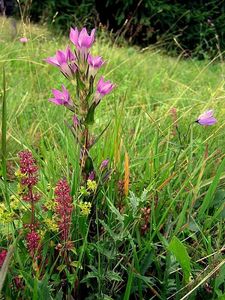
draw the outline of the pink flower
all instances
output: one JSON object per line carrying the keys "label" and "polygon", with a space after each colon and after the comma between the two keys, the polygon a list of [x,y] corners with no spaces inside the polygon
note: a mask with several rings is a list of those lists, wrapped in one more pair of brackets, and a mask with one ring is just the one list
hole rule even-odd
{"label": "pink flower", "polygon": [[217,122],[216,118],[213,117],[213,110],[209,110],[200,115],[196,121],[198,123],[201,125],[209,126],[215,124]]}
{"label": "pink flower", "polygon": [[2,250],[0,253],[0,268],[1,268],[3,264],[7,254],[7,251],[6,250]]}
{"label": "pink flower", "polygon": [[82,49],[89,49],[92,45],[94,42],[95,36],[95,29],[92,29],[90,36],[87,32],[86,28],[84,28],[79,32],[77,28],[77,26],[75,29],[71,28],[70,31],[70,39],[73,44],[77,47],[77,49],[82,51]]}
{"label": "pink flower", "polygon": [[21,37],[19,41],[24,44],[28,42],[28,39],[26,37],[22,37],[22,39]]}
{"label": "pink flower", "polygon": [[107,167],[109,163],[109,159],[105,159],[107,160],[103,160],[100,166],[100,170],[103,170]]}
{"label": "pink flower", "polygon": [[68,78],[71,78],[75,74],[77,70],[77,66],[75,62],[76,60],[75,54],[73,53],[69,47],[67,47],[65,51],[59,50],[57,51],[55,56],[46,58],[45,60],[46,62],[59,68],[64,75]]}
{"label": "pink flower", "polygon": [[96,73],[99,68],[105,63],[102,58],[103,57],[99,56],[94,57],[90,54],[88,54],[87,61],[89,65],[89,75],[95,76]]}
{"label": "pink flower", "polygon": [[66,180],[67,179],[61,179],[57,184],[55,190],[55,196],[56,194],[55,200],[57,204],[56,211],[58,215],[58,224],[62,239],[66,242],[68,240],[71,222],[71,219],[73,207],[72,202],[72,198],[70,195],[70,188]]}
{"label": "pink flower", "polygon": [[94,57],[90,54],[89,54],[87,59],[89,66],[95,69],[99,69],[104,63],[104,61],[103,61],[101,56],[98,56]]}
{"label": "pink flower", "polygon": [[62,85],[62,92],[58,90],[54,89],[52,89],[52,92],[54,96],[54,98],[50,98],[49,101],[55,103],[57,105],[72,106],[73,104],[70,97],[68,90],[66,89],[64,85]]}
{"label": "pink flower", "polygon": [[96,94],[95,101],[97,104],[101,99],[103,97],[107,94],[108,94],[115,88],[115,84],[112,84],[109,80],[104,82],[104,78],[102,77],[101,77],[97,84],[97,90]]}

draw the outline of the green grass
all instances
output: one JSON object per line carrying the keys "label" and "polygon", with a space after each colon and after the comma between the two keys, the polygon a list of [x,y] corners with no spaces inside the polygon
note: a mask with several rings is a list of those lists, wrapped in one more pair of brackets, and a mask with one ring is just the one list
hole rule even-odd
{"label": "green grass", "polygon": [[[102,191],[97,203],[97,215],[98,239],[93,243],[88,240],[86,228],[82,234],[76,233],[77,243],[77,260],[83,267],[84,271],[78,269],[79,279],[90,284],[88,295],[95,299],[185,299],[185,295],[190,291],[189,299],[218,299],[224,292],[225,262],[223,256],[225,239],[224,234],[225,165],[224,154],[225,115],[224,64],[213,61],[184,60],[163,55],[156,49],[142,51],[128,46],[118,47],[100,34],[93,49],[94,54],[102,55],[107,63],[101,71],[105,77],[118,85],[115,91],[103,99],[97,111],[95,121],[94,132],[98,135],[111,120],[109,127],[91,153],[97,167],[105,157],[110,159],[114,173],[110,182]],[[56,69],[46,64],[43,59],[54,54],[57,49],[64,49],[68,42],[68,38],[55,36],[43,28],[29,25],[18,25],[18,34],[16,38],[11,37],[9,22],[2,19],[0,23],[0,68],[5,67],[7,115],[7,128],[8,190],[11,194],[16,193],[16,178],[12,175],[17,167],[17,153],[24,148],[31,149],[40,166],[40,182],[38,187],[42,194],[42,204],[52,195],[48,187],[54,187],[57,181],[65,175],[70,181],[75,202],[78,194],[79,184],[79,162],[73,137],[64,123],[64,119],[70,120],[71,116],[63,107],[57,107],[48,101],[52,88],[60,88],[64,83],[72,93],[72,88]],[[14,275],[22,274],[28,288],[24,290],[24,297],[49,299],[39,293],[43,287],[47,286],[53,267],[46,270],[46,278],[33,271],[33,280],[29,271],[30,266],[27,260],[20,265],[16,254],[13,262],[15,270],[8,275],[8,283]],[[177,124],[181,135],[186,133],[190,124],[196,120],[199,114],[208,109],[214,109],[218,123],[210,127],[203,127],[194,123],[188,137],[180,144],[171,112],[172,107],[177,109]],[[127,198],[120,197],[117,191],[117,181],[124,179],[124,163],[125,151],[129,155],[130,181],[129,189],[131,193]],[[141,233],[141,208],[151,208],[149,227],[145,234]],[[177,248],[182,252],[183,246],[187,249],[179,256],[170,243],[175,235],[179,240]],[[17,39],[25,34],[30,40],[26,45],[22,45]],[[190,258],[191,272],[185,270],[187,254]],[[2,233],[2,248],[6,247],[6,235]],[[10,296],[11,291],[6,287],[2,294]],[[53,286],[53,293],[60,290],[60,284]],[[3,179],[0,183],[3,197],[5,188]],[[25,249],[21,242],[18,247],[18,253]],[[131,203],[136,203],[137,211],[131,208]],[[212,288],[210,293],[206,288],[206,283]],[[42,212],[40,208],[39,213],[40,220]],[[3,225],[2,232],[7,231]],[[1,94],[5,93],[0,86]],[[188,273],[191,280],[187,280]]]}

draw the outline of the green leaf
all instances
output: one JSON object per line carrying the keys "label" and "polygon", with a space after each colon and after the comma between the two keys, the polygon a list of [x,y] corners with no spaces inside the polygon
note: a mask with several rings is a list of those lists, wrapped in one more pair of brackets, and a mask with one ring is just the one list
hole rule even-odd
{"label": "green leaf", "polygon": [[180,265],[182,269],[183,270],[185,283],[188,283],[190,278],[191,270],[190,258],[186,249],[186,248],[177,237],[174,236],[169,244],[168,249],[170,251],[173,253]]}
{"label": "green leaf", "polygon": [[211,200],[213,199],[213,196],[219,183],[221,175],[224,170],[225,166],[225,158],[224,158],[220,165],[214,178],[206,194],[202,204],[199,210],[198,217],[199,215],[199,219],[203,218],[205,215],[205,211],[209,208]]}
{"label": "green leaf", "polygon": [[59,265],[57,268],[58,271],[61,272],[67,267],[65,264],[61,264],[63,265]]}
{"label": "green leaf", "polygon": [[91,125],[94,124],[94,117],[95,109],[97,106],[98,105],[94,102],[93,102],[90,107],[89,109],[85,120],[85,124]]}
{"label": "green leaf", "polygon": [[27,211],[23,214],[22,218],[22,222],[25,224],[30,224],[31,222],[32,216],[31,211]]}
{"label": "green leaf", "polygon": [[108,271],[106,275],[107,279],[111,281],[115,281],[122,282],[123,280],[121,276],[120,276],[118,272],[110,271]]}

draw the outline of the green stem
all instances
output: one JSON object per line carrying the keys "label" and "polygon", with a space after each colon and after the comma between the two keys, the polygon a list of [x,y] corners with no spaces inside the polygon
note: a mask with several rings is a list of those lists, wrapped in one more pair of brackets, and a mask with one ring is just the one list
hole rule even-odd
{"label": "green stem", "polygon": [[4,183],[5,189],[5,197],[7,206],[9,210],[10,211],[11,211],[9,197],[8,189],[7,176],[7,153],[6,144],[7,124],[7,115],[6,96],[6,84],[5,73],[5,69],[3,66],[3,73],[2,71],[3,77],[3,86],[2,105],[2,142],[1,140],[2,148],[2,175]]}

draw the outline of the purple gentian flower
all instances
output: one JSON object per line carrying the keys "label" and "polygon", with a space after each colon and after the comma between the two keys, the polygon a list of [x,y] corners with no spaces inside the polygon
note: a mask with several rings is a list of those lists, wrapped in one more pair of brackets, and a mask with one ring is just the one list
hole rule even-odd
{"label": "purple gentian flower", "polygon": [[95,98],[96,103],[98,103],[102,98],[103,97],[107,94],[108,94],[114,89],[116,85],[111,83],[108,79],[108,81],[104,81],[104,79],[105,78],[101,77],[98,82],[97,85],[96,97]]}
{"label": "purple gentian flower", "polygon": [[75,45],[78,51],[79,52],[80,52],[84,61],[87,59],[87,54],[89,49],[92,45],[94,43],[95,37],[95,29],[92,29],[90,36],[87,32],[86,28],[84,28],[79,32],[77,28],[77,26],[75,29],[71,28],[70,31],[70,38],[71,42]]}
{"label": "purple gentian flower", "polygon": [[73,44],[80,50],[86,48],[90,48],[92,45],[94,41],[95,36],[95,29],[92,29],[90,36],[87,32],[86,28],[84,28],[79,32],[77,28],[77,26],[75,29],[71,28],[70,31],[70,39]]}
{"label": "purple gentian flower", "polygon": [[21,37],[19,41],[24,44],[28,42],[28,39],[26,37],[22,37],[22,39]]}
{"label": "purple gentian flower", "polygon": [[59,68],[64,75],[68,78],[71,78],[77,70],[77,66],[75,62],[76,58],[74,53],[73,53],[69,47],[67,47],[65,51],[59,50],[57,51],[55,56],[46,58],[45,60],[46,62]]}
{"label": "purple gentian flower", "polygon": [[91,171],[88,176],[88,179],[92,181],[95,179],[95,172],[93,171]]}
{"label": "purple gentian flower", "polygon": [[109,161],[109,159],[105,159],[107,160],[103,160],[100,166],[100,170],[104,170],[108,165]]}
{"label": "purple gentian flower", "polygon": [[99,56],[94,57],[90,54],[88,54],[87,61],[89,65],[89,74],[93,76],[95,76],[96,73],[99,68],[105,63],[102,58],[103,57]]}
{"label": "purple gentian flower", "polygon": [[90,54],[89,54],[87,59],[89,66],[93,67],[95,69],[99,69],[104,63],[104,61],[103,61],[101,56],[98,56],[94,57]]}
{"label": "purple gentian flower", "polygon": [[213,112],[214,114],[213,110],[209,110],[200,115],[196,121],[198,123],[201,125],[205,126],[209,126],[215,124],[217,122],[216,118],[213,117]]}
{"label": "purple gentian flower", "polygon": [[62,92],[58,90],[54,89],[52,89],[52,92],[54,96],[54,98],[50,98],[49,101],[55,103],[57,105],[72,106],[73,104],[73,103],[71,99],[68,90],[64,87],[66,86],[62,85]]}

